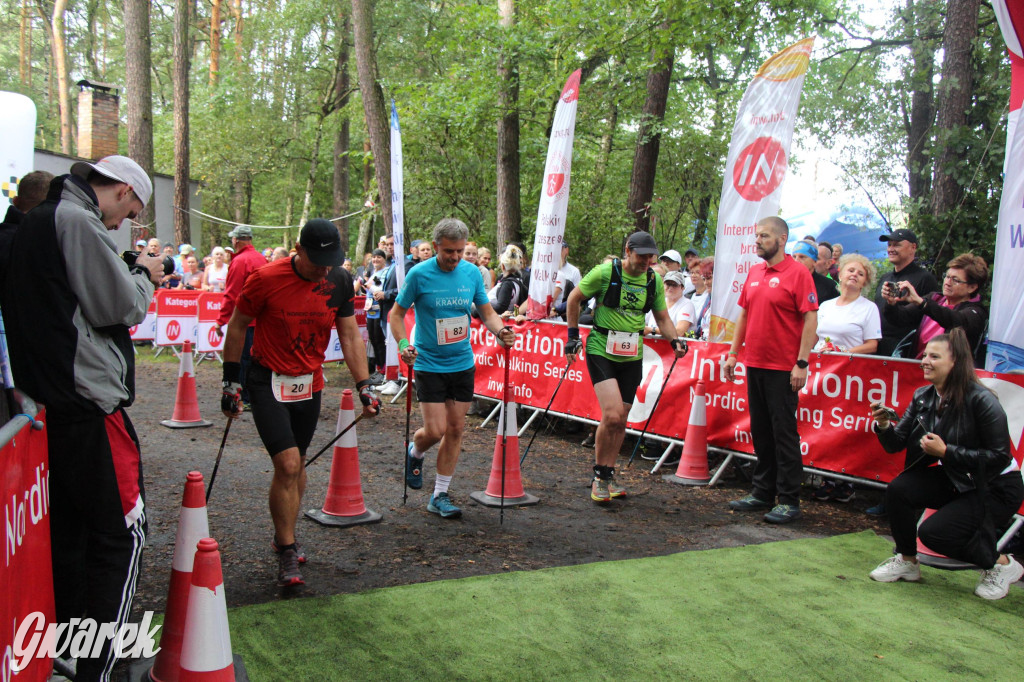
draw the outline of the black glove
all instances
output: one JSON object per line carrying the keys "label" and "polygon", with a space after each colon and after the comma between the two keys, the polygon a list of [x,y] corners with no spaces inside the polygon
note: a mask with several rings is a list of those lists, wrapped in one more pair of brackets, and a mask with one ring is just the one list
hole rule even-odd
{"label": "black glove", "polygon": [[567,330],[567,341],[564,348],[564,352],[566,356],[574,356],[579,354],[582,347],[578,328],[568,327]]}
{"label": "black glove", "polygon": [[221,401],[221,407],[222,411],[234,414],[242,412],[241,393],[241,384],[237,382],[225,381],[222,384],[223,389]]}
{"label": "black glove", "polygon": [[671,347],[675,350],[680,350],[681,347],[684,356],[688,351],[688,345],[685,339],[677,337],[670,341]]}
{"label": "black glove", "polygon": [[374,393],[368,379],[358,383],[359,397],[361,402],[364,407],[371,407],[375,413],[379,413],[381,404],[378,398]]}

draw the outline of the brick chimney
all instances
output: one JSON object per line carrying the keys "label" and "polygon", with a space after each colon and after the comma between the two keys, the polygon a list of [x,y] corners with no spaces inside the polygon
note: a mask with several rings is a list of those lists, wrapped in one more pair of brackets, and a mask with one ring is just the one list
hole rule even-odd
{"label": "brick chimney", "polygon": [[97,159],[118,153],[119,101],[119,92],[117,86],[80,79],[77,83],[80,89],[78,99],[78,156],[88,159]]}

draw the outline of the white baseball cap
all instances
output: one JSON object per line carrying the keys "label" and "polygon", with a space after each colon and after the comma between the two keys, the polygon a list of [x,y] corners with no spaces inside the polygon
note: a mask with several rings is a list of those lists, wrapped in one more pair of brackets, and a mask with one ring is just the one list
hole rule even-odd
{"label": "white baseball cap", "polygon": [[103,158],[94,163],[86,162],[76,162],[71,168],[72,173],[86,179],[90,171],[95,171],[109,178],[129,185],[144,206],[148,204],[153,192],[152,182],[142,167],[133,160],[124,156],[112,155]]}
{"label": "white baseball cap", "polygon": [[682,258],[677,250],[673,249],[670,249],[661,254],[659,260],[670,260],[678,264],[682,263]]}

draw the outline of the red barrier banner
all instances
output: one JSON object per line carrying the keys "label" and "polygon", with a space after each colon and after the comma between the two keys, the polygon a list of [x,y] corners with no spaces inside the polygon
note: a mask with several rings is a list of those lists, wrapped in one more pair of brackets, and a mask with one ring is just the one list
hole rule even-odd
{"label": "red barrier banner", "polygon": [[[4,651],[0,679],[5,680],[13,679],[43,682],[49,678],[53,663],[49,657],[19,659],[15,654],[16,635],[30,614],[42,613],[43,622],[53,623],[55,619],[50,548],[48,465],[46,430],[37,431],[28,424],[0,451],[0,459],[4,471],[2,497],[5,536],[3,565],[0,571],[0,650]],[[45,412],[40,412],[36,419],[45,421]],[[25,669],[15,670],[19,661],[25,665]]]}
{"label": "red barrier banner", "polygon": [[153,341],[156,337],[156,305],[155,298],[150,301],[145,319],[140,324],[130,327],[130,335],[133,341]]}
{"label": "red barrier banner", "polygon": [[155,293],[157,323],[156,336],[156,345],[161,346],[178,346],[183,344],[185,340],[191,340],[193,344],[197,344],[198,328],[198,297],[202,292],[194,290],[161,289]]}
{"label": "red barrier banner", "polygon": [[202,292],[197,296],[197,336],[196,351],[201,353],[222,351],[224,336],[217,333],[217,321],[224,298],[224,293]]}
{"label": "red barrier banner", "polygon": [[[885,453],[871,429],[869,403],[882,402],[903,414],[909,404],[915,389],[925,384],[917,361],[875,357],[812,353],[807,385],[801,392],[797,416],[804,465],[878,481],[888,482],[904,469],[905,455]],[[690,341],[688,354],[677,362],[669,378],[674,354],[666,340],[644,339],[643,378],[628,418],[630,428],[641,430],[657,401],[658,405],[647,432],[674,439],[683,439],[697,382],[704,381],[707,404],[707,432],[709,445],[753,454],[747,409],[746,368],[739,363],[736,383],[725,382],[721,367],[729,345]],[[510,380],[514,400],[520,404],[545,409],[565,368],[565,324],[528,322],[514,327],[519,337],[510,355]],[[475,392],[501,400],[505,353],[494,336],[475,319],[471,335],[476,361]],[[599,421],[600,412],[583,357],[572,365],[552,405],[552,411]],[[997,393],[1008,415],[1013,453],[1019,463],[1022,458],[1021,436],[1024,431],[1024,377],[979,371],[978,376]],[[589,329],[580,327],[584,344]]]}

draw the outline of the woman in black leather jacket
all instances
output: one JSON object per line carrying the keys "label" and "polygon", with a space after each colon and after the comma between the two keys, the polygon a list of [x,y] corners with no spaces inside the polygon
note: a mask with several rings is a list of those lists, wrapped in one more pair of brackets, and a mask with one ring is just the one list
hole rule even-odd
{"label": "woman in black leather jacket", "polygon": [[[1022,564],[996,550],[996,528],[1005,526],[1024,500],[1024,484],[1018,464],[1011,457],[1007,417],[996,396],[977,380],[967,339],[962,328],[949,333],[936,336],[927,344],[922,359],[923,374],[930,385],[917,389],[908,410],[894,427],[884,406],[872,405],[872,415],[879,440],[888,453],[907,449],[906,469],[887,486],[886,504],[897,553],[870,573],[871,578],[880,582],[918,581],[921,575],[917,557],[917,536],[928,547],[947,556],[975,564],[984,570],[974,594],[989,600],[1005,597],[1011,584],[1024,575]],[[935,513],[916,528],[920,508],[936,509]]]}

